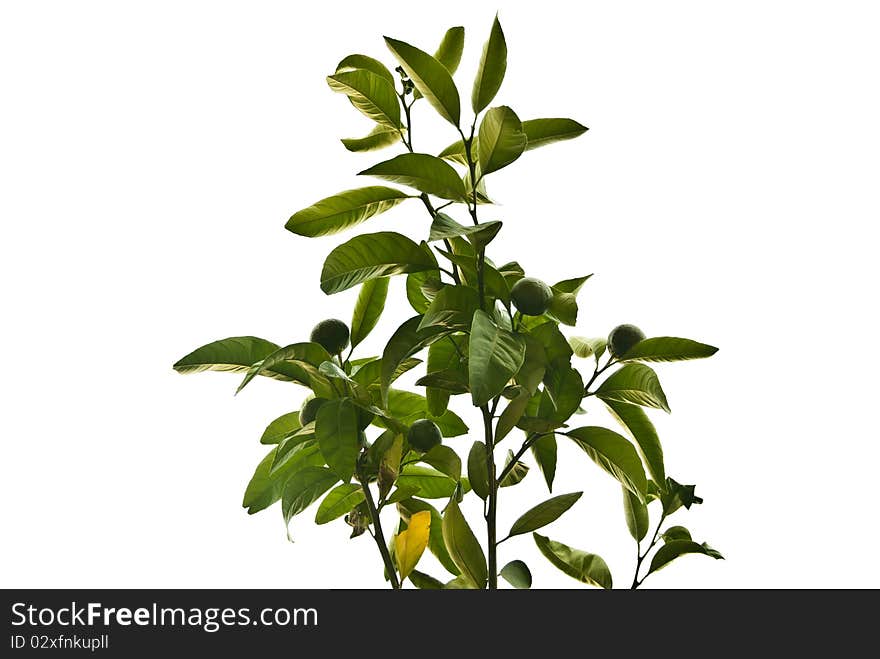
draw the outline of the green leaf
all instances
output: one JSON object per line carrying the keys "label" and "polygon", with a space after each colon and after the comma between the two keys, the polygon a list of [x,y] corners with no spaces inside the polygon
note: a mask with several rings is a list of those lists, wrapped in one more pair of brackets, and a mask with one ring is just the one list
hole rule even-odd
{"label": "green leaf", "polygon": [[396,83],[393,75],[384,64],[374,58],[364,55],[358,54],[354,54],[346,57],[340,61],[336,68],[336,73],[358,69],[365,69],[385,79],[393,85]]}
{"label": "green leaf", "polygon": [[554,367],[566,366],[569,365],[573,352],[567,340],[559,329],[557,322],[549,321],[534,327],[529,330],[530,335],[540,342],[544,348],[547,363]]}
{"label": "green leaf", "polygon": [[448,505],[443,516],[442,525],[443,537],[450,556],[463,575],[476,587],[480,589],[484,588],[487,582],[488,574],[485,555],[473,532],[461,512],[457,503],[453,498]]}
{"label": "green leaf", "polygon": [[530,392],[523,387],[519,387],[519,392],[507,405],[499,417],[496,427],[494,440],[496,444],[505,438],[521,419],[531,397]]}
{"label": "green leaf", "polygon": [[529,433],[547,433],[559,428],[563,425],[558,422],[531,416],[523,416],[518,423],[517,427]]}
{"label": "green leaf", "polygon": [[[381,368],[382,362],[381,358],[374,358],[363,365],[352,375],[352,379],[360,385],[365,388],[380,381],[381,375]],[[403,374],[421,364],[421,360],[414,358],[407,358],[399,363],[391,376],[392,383]]]}
{"label": "green leaf", "polygon": [[505,565],[501,570],[499,575],[515,588],[520,589],[529,589],[532,584],[532,575],[527,565],[522,560],[514,560]]}
{"label": "green leaf", "polygon": [[389,278],[378,278],[364,282],[359,293],[353,313],[351,325],[351,348],[355,347],[363,341],[375,327],[384,309],[389,285]]}
{"label": "green leaf", "polygon": [[472,109],[477,114],[489,105],[497,93],[502,83],[506,71],[507,61],[507,48],[505,38],[498,18],[496,15],[488,40],[484,46],[472,92]]}
{"label": "green leaf", "polygon": [[[529,471],[529,466],[518,460],[499,484],[500,487],[509,487],[517,484],[523,480],[527,475]],[[515,457],[514,453],[509,450],[505,466],[505,469],[514,461]]]}
{"label": "green leaf", "polygon": [[414,188],[422,192],[455,201],[466,201],[466,195],[464,184],[454,169],[447,163],[441,159],[431,155],[419,153],[404,153],[359,172],[359,175],[369,175],[400,183]]}
{"label": "green leaf", "polygon": [[296,380],[317,389],[317,381],[327,379],[317,371],[320,364],[331,359],[330,355],[321,345],[311,342],[302,342],[293,344],[277,349],[253,366],[247,373],[237,389],[236,394],[258,375],[264,375],[276,372],[282,372],[294,376]]}
{"label": "green leaf", "polygon": [[693,539],[688,529],[682,526],[672,526],[667,529],[661,534],[661,538],[663,538],[664,542],[668,542],[676,540],[685,540],[689,541]]}
{"label": "green leaf", "polygon": [[478,407],[486,404],[506,387],[511,378],[519,371],[525,356],[525,343],[521,336],[498,327],[489,315],[481,310],[477,310],[474,315],[469,344],[469,380],[473,404]]}
{"label": "green leaf", "polygon": [[586,282],[592,275],[562,281],[551,287],[553,294],[547,314],[552,318],[564,324],[571,326],[576,325],[578,313],[577,295],[584,282]]}
{"label": "green leaf", "polygon": [[528,140],[526,150],[530,150],[556,142],[575,138],[586,132],[588,128],[571,119],[561,118],[548,118],[522,121],[522,126]]}
{"label": "green leaf", "polygon": [[316,524],[324,524],[339,518],[348,513],[366,498],[361,485],[356,483],[347,483],[338,486],[328,493],[318,508],[315,519]]}
{"label": "green leaf", "polygon": [[648,509],[646,503],[639,501],[638,497],[625,487],[622,487],[623,495],[624,513],[628,529],[634,539],[638,542],[642,540],[646,535],[648,531],[649,521]]}
{"label": "green leaf", "polygon": [[625,365],[610,376],[596,389],[596,396],[605,401],[616,401],[652,407],[670,412],[668,402],[655,372],[649,367],[642,364],[633,363]]}
{"label": "green leaf", "polygon": [[348,482],[353,475],[359,450],[359,434],[357,410],[350,399],[334,399],[323,404],[318,410],[315,427],[315,435],[322,454],[328,465],[342,481]]}
{"label": "green leaf", "polygon": [[319,498],[339,480],[337,474],[325,467],[306,467],[292,476],[285,486],[282,499],[282,508],[286,525],[297,514],[301,512]]}
{"label": "green leaf", "polygon": [[601,357],[605,350],[607,342],[604,338],[589,338],[577,336],[573,336],[569,338],[569,343],[575,355],[580,358],[587,358],[595,356],[597,361]]}
{"label": "green leaf", "polygon": [[679,483],[670,477],[667,478],[662,491],[660,497],[665,515],[670,515],[683,506],[688,509],[695,504],[703,504],[703,499],[695,495],[695,485],[684,485]]}
{"label": "green leaf", "polygon": [[392,145],[400,141],[402,136],[401,129],[392,128],[384,125],[378,124],[366,136],[359,138],[342,138],[341,141],[346,149],[351,152],[367,152],[381,149]]}
{"label": "green leaf", "polygon": [[[466,148],[463,140],[459,139],[442,150],[438,155],[439,158],[453,162],[461,165],[467,168],[468,162]],[[478,135],[476,135],[472,144],[472,151],[478,154]]]}
{"label": "green leaf", "polygon": [[464,27],[456,26],[447,30],[434,56],[437,61],[444,65],[450,74],[454,74],[458,68],[463,52],[465,33]]}
{"label": "green leaf", "polygon": [[421,511],[411,515],[407,529],[398,533],[394,538],[395,556],[401,581],[405,580],[410,574],[418,563],[424,551],[428,544],[431,520],[431,514],[427,511]]}
{"label": "green leaf", "polygon": [[435,270],[429,271],[425,271],[409,274],[406,278],[406,292],[407,298],[413,310],[422,315],[426,311],[432,300],[434,295],[431,291],[436,287],[442,287],[439,270]]}
{"label": "green leaf", "polygon": [[295,411],[283,415],[277,418],[269,424],[263,433],[260,439],[260,444],[278,444],[301,428],[299,417],[299,411]]}
{"label": "green leaf", "polygon": [[530,394],[534,395],[544,378],[548,364],[548,360],[545,348],[541,341],[536,337],[529,335],[523,335],[525,342],[526,349],[522,366],[516,376],[516,381],[526,389]]}
{"label": "green leaf", "polygon": [[612,576],[608,567],[604,560],[597,555],[578,550],[533,532],[535,542],[542,554],[556,567],[565,573],[581,582],[607,589],[612,589]]}
{"label": "green leaf", "polygon": [[621,482],[625,487],[636,495],[640,501],[646,502],[647,479],[641,461],[632,444],[620,435],[608,429],[596,426],[586,426],[569,431],[565,434],[577,443],[597,465]]}
{"label": "green leaf", "polygon": [[627,429],[634,440],[644,460],[652,479],[658,483],[664,483],[666,479],[662,446],[656,431],[653,425],[644,410],[637,406],[627,403],[606,399],[605,403],[614,417]]}
{"label": "green leaf", "polygon": [[660,548],[654,556],[650,565],[649,574],[661,569],[677,558],[687,554],[701,554],[717,559],[725,558],[718,552],[705,543],[699,544],[692,540],[673,540],[666,543]]}
{"label": "green leaf", "polygon": [[[429,345],[426,369],[428,374],[451,370],[459,371],[464,374],[465,380],[467,376],[466,364],[464,362],[467,348],[466,337],[451,335],[446,335],[443,339]],[[446,411],[450,395],[450,391],[428,386],[426,390],[426,396],[429,413],[435,416],[442,414]]]}
{"label": "green leaf", "polygon": [[566,368],[552,369],[544,378],[545,388],[538,414],[539,417],[562,424],[566,422],[577,410],[584,396],[584,384],[580,373],[574,368],[568,367]]}
{"label": "green leaf", "polygon": [[323,459],[316,447],[311,450],[297,452],[296,459],[290,461],[284,465],[283,469],[272,473],[271,468],[277,453],[277,446],[266,455],[257,467],[247,486],[242,504],[249,514],[253,514],[269,507],[280,499],[285,484],[292,474],[301,469],[308,466],[318,466],[323,464]]}
{"label": "green leaf", "polygon": [[478,159],[480,170],[483,176],[506,167],[520,157],[526,146],[526,136],[523,132],[521,123],[515,112],[506,105],[492,108],[486,112],[479,128]]}
{"label": "green leaf", "polygon": [[419,487],[418,494],[421,498],[431,499],[438,499],[449,498],[456,490],[456,481],[450,478],[445,474],[432,468],[419,465],[409,464],[403,468],[397,480],[397,485],[402,488]]}
{"label": "green leaf", "polygon": [[457,127],[460,121],[460,97],[447,67],[429,54],[407,43],[386,37],[385,42],[417,89],[428,101],[442,117]]}
{"label": "green leaf", "polygon": [[442,337],[449,331],[444,328],[431,327],[421,331],[418,329],[423,316],[415,316],[402,323],[390,338],[383,352],[381,368],[381,385],[382,399],[387,402],[388,392],[394,373],[402,362]]}
{"label": "green leaf", "polygon": [[485,501],[489,495],[488,473],[487,460],[487,450],[486,445],[482,442],[476,440],[473,444],[469,452],[467,464],[468,468],[468,477],[471,487],[476,495]]}
{"label": "green leaf", "polygon": [[451,580],[444,585],[444,589],[453,590],[462,590],[477,589],[470,579],[462,575]]}
{"label": "green leaf", "polygon": [[354,69],[337,73],[327,77],[328,84],[333,91],[347,95],[354,106],[366,116],[377,123],[394,128],[401,128],[400,103],[392,83],[371,71],[364,69]]}
{"label": "green leaf", "polygon": [[470,177],[470,172],[467,170],[462,178],[463,183],[468,194],[468,203],[472,204],[475,198],[478,205],[493,204],[495,203],[489,196],[486,188],[485,179],[481,178],[478,178],[476,186],[476,194],[473,193]]}
{"label": "green leaf", "polygon": [[557,442],[554,435],[546,435],[540,437],[532,443],[531,448],[532,454],[535,460],[543,474],[548,487],[548,491],[552,492],[552,487],[555,476],[557,461]]}
{"label": "green leaf", "polygon": [[442,444],[435,446],[421,457],[421,461],[433,467],[456,481],[460,480],[462,467],[461,460],[456,452],[449,447]]}
{"label": "green leaf", "polygon": [[466,373],[456,369],[449,369],[426,374],[415,382],[416,386],[423,386],[446,391],[449,394],[458,394],[467,393],[469,390]]}
{"label": "green leaf", "polygon": [[419,490],[414,486],[410,486],[403,488],[397,488],[384,502],[389,504],[399,503],[417,494]]}
{"label": "green leaf", "polygon": [[[312,454],[319,451],[314,441],[315,437],[313,428],[315,424],[309,424],[310,427],[303,428],[295,434],[287,438],[279,444],[272,464],[270,470],[270,475],[286,469],[289,462],[293,460],[301,460],[301,453]],[[322,460],[321,464],[323,464],[323,455]]]}
{"label": "green leaf", "polygon": [[[173,366],[174,370],[182,374],[188,374],[206,371],[235,372],[247,372],[252,365],[264,359],[278,349],[277,345],[269,341],[254,336],[238,336],[215,341],[199,348],[180,359]],[[278,377],[283,380],[285,376],[275,373],[266,373],[271,377]]]}
{"label": "green leaf", "polygon": [[[451,27],[445,34],[438,48],[434,54],[434,58],[439,62],[444,65],[452,76],[455,72],[459,65],[463,51],[465,34],[464,27]],[[414,99],[422,98],[422,95],[417,88],[413,91]]]}
{"label": "green leaf", "polygon": [[507,536],[511,537],[535,531],[551,523],[560,517],[579,500],[584,492],[575,492],[554,497],[545,501],[530,509],[516,520]]}
{"label": "green leaf", "polygon": [[429,242],[443,240],[463,236],[469,240],[476,250],[480,250],[489,244],[498,233],[502,226],[502,221],[487,221],[476,225],[468,226],[462,225],[446,214],[441,212],[436,214],[430,229]]}
{"label": "green leaf", "polygon": [[405,424],[410,425],[415,421],[421,418],[427,418],[437,424],[444,437],[448,438],[463,435],[468,432],[468,427],[456,413],[449,409],[439,416],[429,415],[426,398],[413,392],[391,389],[388,396],[387,410],[390,415]]}
{"label": "green leaf", "polygon": [[442,519],[439,511],[427,502],[411,498],[398,502],[398,509],[403,514],[409,516],[420,511],[426,510],[431,513],[431,522],[428,548],[448,572],[454,575],[459,575],[460,571],[450,556],[444,541],[442,527]]}
{"label": "green leaf", "polygon": [[337,293],[368,280],[392,275],[437,269],[436,259],[425,243],[417,244],[405,236],[394,232],[379,232],[357,236],[337,247],[326,258],[321,275],[321,289],[328,294]]}
{"label": "green leaf", "polygon": [[329,378],[338,379],[348,382],[354,382],[336,362],[330,361],[325,361],[320,364],[318,371],[323,375]]}
{"label": "green leaf", "polygon": [[461,330],[470,328],[474,313],[480,306],[479,297],[477,291],[470,287],[449,285],[441,289],[434,298],[421,320],[418,330],[420,331],[432,326],[440,326],[452,329]]}
{"label": "green leaf", "polygon": [[409,575],[410,582],[418,589],[431,590],[442,590],[444,586],[443,582],[427,574],[414,569]]}
{"label": "green leaf", "polygon": [[633,361],[666,362],[706,358],[715,354],[719,348],[687,339],[674,337],[654,337],[645,339],[639,342],[622,357],[620,361]]}

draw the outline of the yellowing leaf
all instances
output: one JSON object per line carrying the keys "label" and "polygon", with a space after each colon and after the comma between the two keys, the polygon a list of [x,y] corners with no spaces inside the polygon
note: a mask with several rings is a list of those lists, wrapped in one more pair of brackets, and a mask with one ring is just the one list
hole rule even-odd
{"label": "yellowing leaf", "polygon": [[426,510],[415,513],[411,516],[408,528],[395,537],[395,550],[401,581],[407,578],[416,566],[428,544],[431,521],[431,512]]}

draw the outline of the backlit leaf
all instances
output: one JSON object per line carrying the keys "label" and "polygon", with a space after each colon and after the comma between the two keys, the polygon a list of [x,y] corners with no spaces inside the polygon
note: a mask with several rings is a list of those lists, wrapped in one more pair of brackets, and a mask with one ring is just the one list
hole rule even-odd
{"label": "backlit leaf", "polygon": [[578,550],[533,532],[535,542],[542,554],[556,567],[568,575],[582,582],[607,589],[612,589],[612,578],[609,568],[603,559],[599,556]]}
{"label": "backlit leaf", "polygon": [[333,250],[325,260],[321,275],[321,289],[328,294],[337,293],[368,280],[392,275],[437,269],[436,259],[426,244],[417,244],[405,236],[394,232],[380,232],[356,236]]}

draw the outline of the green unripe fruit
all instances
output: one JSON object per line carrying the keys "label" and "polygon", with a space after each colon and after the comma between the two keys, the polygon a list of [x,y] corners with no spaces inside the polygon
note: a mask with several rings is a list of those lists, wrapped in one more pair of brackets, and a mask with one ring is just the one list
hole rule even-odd
{"label": "green unripe fruit", "polygon": [[511,289],[511,299],[514,305],[521,314],[529,316],[539,316],[546,312],[553,297],[553,292],[547,284],[537,278],[526,277],[517,281]]}
{"label": "green unripe fruit", "polygon": [[321,345],[332,355],[338,355],[348,346],[350,334],[349,328],[343,321],[336,319],[328,319],[320,322],[315,326],[311,333],[310,340]]}
{"label": "green unripe fruit", "polygon": [[427,419],[421,419],[414,422],[411,426],[407,434],[407,440],[412,448],[423,453],[428,451],[435,446],[440,444],[442,440],[442,434],[439,428],[434,422]]}
{"label": "green unripe fruit", "polygon": [[299,418],[301,425],[305,426],[307,424],[313,422],[316,418],[318,410],[324,403],[328,402],[328,399],[319,397],[307,400],[300,411]]}
{"label": "green unripe fruit", "polygon": [[612,356],[616,358],[620,358],[632,349],[638,343],[646,338],[644,332],[634,325],[628,324],[624,324],[616,327],[610,332],[608,339],[608,349]]}

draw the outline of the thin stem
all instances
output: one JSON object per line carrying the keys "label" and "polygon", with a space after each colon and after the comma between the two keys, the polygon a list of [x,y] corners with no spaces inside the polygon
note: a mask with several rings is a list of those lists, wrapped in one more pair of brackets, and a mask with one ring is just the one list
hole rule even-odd
{"label": "thin stem", "polygon": [[486,404],[480,408],[483,416],[487,453],[487,467],[489,494],[487,500],[488,508],[486,513],[488,558],[488,575],[489,581],[488,586],[490,590],[497,589],[497,549],[496,534],[497,500],[498,488],[496,480],[496,468],[494,458],[494,436],[492,420],[492,413]]}
{"label": "thin stem", "polygon": [[637,562],[635,570],[633,582],[630,589],[637,589],[651,573],[646,574],[640,581],[638,577],[641,566],[647,556],[657,543],[660,530],[666,518],[666,513],[664,512],[661,516],[659,521],[656,527],[651,541],[648,547],[643,554],[638,552],[640,543],[637,543]]}
{"label": "thin stem", "polygon": [[[410,153],[414,152],[412,141],[412,132],[411,109],[415,99],[410,104],[406,104],[406,98],[405,94],[398,94],[404,109],[406,125],[406,131],[401,130],[402,141]],[[419,196],[432,218],[436,220],[437,212],[455,202],[450,201],[434,209],[427,193],[423,193]],[[462,284],[457,264],[451,261],[452,271],[451,275],[457,286]],[[476,217],[476,182],[473,187],[474,203],[474,210],[469,210],[475,224],[478,224]],[[448,252],[452,252],[452,246],[448,239],[444,239],[444,243]],[[469,152],[471,147],[459,128],[460,132]],[[471,131],[471,142],[473,137],[476,120],[475,116]],[[470,168],[472,182],[474,178],[474,167],[473,163]],[[471,159],[469,154],[468,159]]]}
{"label": "thin stem", "polygon": [[449,276],[455,281],[456,277],[455,273],[442,267],[438,267],[438,270],[443,273],[448,275]]}
{"label": "thin stem", "polygon": [[[470,138],[465,138],[464,133],[459,130],[464,144],[470,177],[471,185],[471,198],[468,203],[468,208],[472,221],[475,226],[479,226],[479,221],[477,215],[477,194],[476,163],[474,160],[472,151],[475,122],[472,126]],[[484,277],[485,255],[485,248],[481,248],[478,255],[477,268],[477,280],[480,305],[481,310],[485,310],[485,292]]]}
{"label": "thin stem", "polygon": [[596,392],[590,392],[589,388],[601,374],[605,372],[609,367],[617,363],[612,356],[609,355],[609,359],[603,367],[599,369],[598,362],[598,357],[596,361],[596,367],[593,374],[587,383],[584,388],[584,396],[591,396]]}
{"label": "thin stem", "polygon": [[373,536],[383,560],[385,568],[393,589],[400,589],[401,587],[394,565],[385,542],[384,534],[382,530],[380,516],[373,500],[372,494],[366,479],[359,476],[365,499],[375,531]]}
{"label": "thin stem", "polygon": [[406,130],[405,134],[401,131],[402,140],[404,144],[411,153],[413,151],[412,144],[411,112],[412,103],[407,104],[405,95],[400,93],[399,97],[404,108],[406,124]]}
{"label": "thin stem", "polygon": [[[404,107],[406,124],[406,138],[402,139],[404,144],[410,153],[414,152],[412,144],[412,133],[411,108],[415,100],[407,106],[404,94],[399,96]],[[439,209],[434,208],[427,193],[422,193],[420,197],[432,219],[436,219]],[[461,281],[457,265],[451,261],[452,270],[451,275],[456,285],[461,285]],[[452,253],[452,247],[448,240],[444,239],[444,243],[448,252]],[[445,204],[439,208],[443,208],[450,204]]]}

